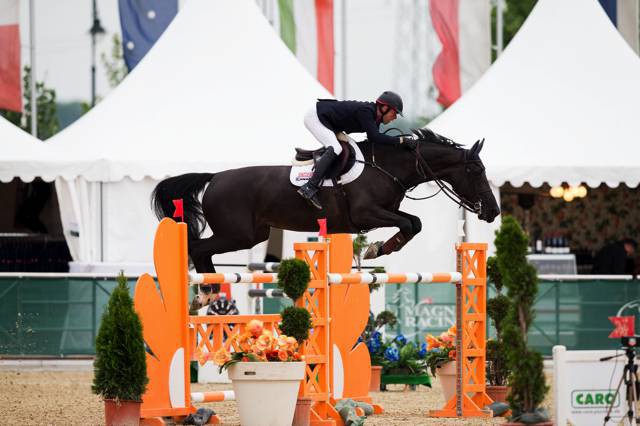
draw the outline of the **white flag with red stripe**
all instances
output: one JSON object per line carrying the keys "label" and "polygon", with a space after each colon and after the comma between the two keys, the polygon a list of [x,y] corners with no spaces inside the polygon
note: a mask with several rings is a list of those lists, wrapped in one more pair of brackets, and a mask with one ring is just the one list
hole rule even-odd
{"label": "white flag with red stripe", "polygon": [[334,27],[333,0],[277,0],[277,11],[273,15],[273,24],[284,42],[311,74],[328,90],[333,93],[334,89]]}
{"label": "white flag with red stripe", "polygon": [[20,56],[19,13],[19,4],[18,0],[0,0],[0,109],[4,109],[16,111],[22,111],[22,102],[20,69],[21,65]]}
{"label": "white flag with red stripe", "polygon": [[457,100],[489,67],[491,62],[491,28],[490,15],[491,9],[489,0],[429,0],[429,10],[433,27],[442,45],[442,49],[432,68],[434,83],[439,92],[437,100],[442,105],[447,107]]}

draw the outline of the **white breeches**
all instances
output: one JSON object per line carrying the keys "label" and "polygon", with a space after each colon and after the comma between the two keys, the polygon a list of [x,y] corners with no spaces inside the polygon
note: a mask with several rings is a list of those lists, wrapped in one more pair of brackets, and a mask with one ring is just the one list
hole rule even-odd
{"label": "white breeches", "polygon": [[333,147],[335,155],[339,155],[342,151],[342,148],[334,132],[323,125],[319,119],[317,114],[316,105],[307,111],[304,118],[304,123],[307,128],[320,143],[325,147]]}

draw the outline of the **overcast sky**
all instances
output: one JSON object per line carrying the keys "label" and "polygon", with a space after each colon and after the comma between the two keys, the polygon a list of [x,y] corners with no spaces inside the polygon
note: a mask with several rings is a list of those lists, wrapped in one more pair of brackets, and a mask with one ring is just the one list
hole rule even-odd
{"label": "overcast sky", "polygon": [[[91,39],[88,31],[92,23],[91,0],[34,0],[36,39],[36,71],[39,80],[44,80],[48,86],[56,90],[59,101],[81,100],[89,102],[91,90]],[[412,0],[350,0],[348,4],[348,78],[348,97],[352,99],[371,99],[385,89],[399,90],[401,85],[394,83],[394,65],[398,71],[397,57],[394,53],[398,42],[395,30],[398,19],[398,5],[404,2],[410,4]],[[97,94],[104,98],[110,90],[100,56],[103,52],[110,56],[111,42],[114,33],[120,33],[117,0],[98,0],[98,10],[102,25],[108,32],[97,45]],[[22,56],[23,65],[30,62],[29,14],[29,1],[20,1],[20,13]],[[338,34],[336,40],[337,60],[336,79],[338,96],[342,95],[340,79],[341,56],[341,46]],[[337,15],[335,25],[339,33],[340,27],[340,17]],[[386,35],[381,32],[382,28],[387,29]],[[340,11],[339,0],[335,3]],[[401,72],[403,65],[399,64]]]}

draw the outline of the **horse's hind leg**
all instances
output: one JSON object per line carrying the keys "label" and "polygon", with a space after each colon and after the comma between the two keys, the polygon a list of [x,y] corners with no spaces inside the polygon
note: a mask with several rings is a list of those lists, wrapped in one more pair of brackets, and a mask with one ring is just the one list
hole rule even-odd
{"label": "horse's hind leg", "polygon": [[212,255],[245,249],[250,249],[255,245],[267,239],[269,235],[269,227],[265,229],[261,229],[253,235],[249,236],[232,238],[225,236],[214,236],[193,241],[189,243],[189,254],[193,262],[196,271],[200,273],[206,273],[215,272],[215,268],[212,260]]}

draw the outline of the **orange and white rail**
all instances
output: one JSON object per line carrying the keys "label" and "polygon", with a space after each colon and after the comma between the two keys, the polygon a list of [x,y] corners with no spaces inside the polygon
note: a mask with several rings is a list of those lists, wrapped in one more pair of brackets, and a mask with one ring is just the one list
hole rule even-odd
{"label": "orange and white rail", "polygon": [[276,273],[189,273],[189,280],[191,285],[206,284],[239,283],[275,283],[278,281]]}
{"label": "orange and white rail", "polygon": [[333,284],[386,283],[406,284],[429,283],[455,283],[461,281],[462,277],[461,273],[457,272],[431,273],[432,272],[416,272],[412,273],[328,273],[329,282]]}
{"label": "orange and white rail", "polygon": [[[444,272],[440,273],[422,272],[415,272],[411,273],[332,273],[328,274],[329,282],[333,284],[384,283],[394,283],[398,284],[407,283],[455,283],[461,281],[462,277],[460,272]],[[189,273],[190,283],[194,285],[203,284],[240,283],[275,283],[278,281],[276,273]]]}
{"label": "orange and white rail", "polygon": [[231,391],[223,391],[201,392],[191,392],[191,398],[192,402],[214,402],[231,401],[235,401],[235,395],[234,391],[230,390]]}

